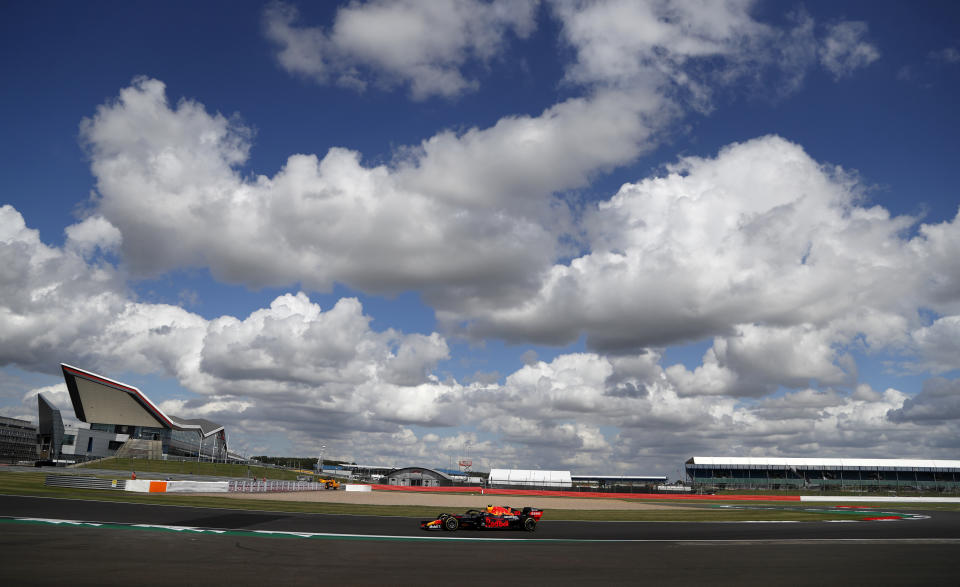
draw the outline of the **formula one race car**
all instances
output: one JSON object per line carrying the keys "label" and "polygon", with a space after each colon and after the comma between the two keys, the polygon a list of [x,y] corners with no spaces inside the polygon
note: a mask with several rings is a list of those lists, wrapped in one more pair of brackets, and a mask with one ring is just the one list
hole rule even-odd
{"label": "formula one race car", "polygon": [[470,509],[463,514],[440,513],[434,520],[425,520],[421,522],[421,528],[425,530],[440,530],[455,531],[460,528],[469,529],[522,529],[526,531],[534,531],[543,513],[540,509],[529,507],[518,509],[507,506],[496,506],[488,505],[485,510]]}

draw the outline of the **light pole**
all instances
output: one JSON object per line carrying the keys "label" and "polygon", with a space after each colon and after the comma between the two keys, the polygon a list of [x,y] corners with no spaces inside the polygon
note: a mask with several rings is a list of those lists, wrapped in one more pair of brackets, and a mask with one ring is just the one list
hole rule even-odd
{"label": "light pole", "polygon": [[203,441],[203,436],[201,432],[200,437],[200,446],[199,446],[197,462],[199,463],[201,458]]}
{"label": "light pole", "polygon": [[317,465],[317,472],[318,474],[322,475],[323,460],[323,456],[326,448],[325,444],[321,446],[320,454]]}
{"label": "light pole", "polygon": [[471,445],[471,440],[465,440],[462,446],[462,454],[458,461],[458,465],[462,470],[465,475],[469,470],[472,465],[472,460],[468,458],[467,452]]}

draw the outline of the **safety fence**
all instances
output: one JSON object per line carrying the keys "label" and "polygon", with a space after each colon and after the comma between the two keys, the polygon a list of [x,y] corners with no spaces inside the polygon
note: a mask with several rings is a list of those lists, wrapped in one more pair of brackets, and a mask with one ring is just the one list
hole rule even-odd
{"label": "safety fence", "polygon": [[105,479],[72,475],[47,475],[44,482],[45,486],[84,489],[121,490],[125,490],[126,479]]}
{"label": "safety fence", "polygon": [[256,493],[271,492],[290,492],[327,490],[327,485],[323,483],[300,481],[248,480],[230,480],[228,492]]}
{"label": "safety fence", "polygon": [[264,480],[247,479],[243,480],[213,481],[134,479],[105,479],[76,475],[58,475],[53,474],[45,476],[45,486],[84,489],[95,489],[128,491],[146,493],[223,493],[230,492],[253,493],[319,491],[328,489],[325,483],[294,481]]}

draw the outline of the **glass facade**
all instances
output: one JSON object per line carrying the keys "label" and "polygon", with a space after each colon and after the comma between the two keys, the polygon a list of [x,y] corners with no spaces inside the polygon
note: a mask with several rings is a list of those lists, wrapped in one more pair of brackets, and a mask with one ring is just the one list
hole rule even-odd
{"label": "glass facade", "polygon": [[32,460],[36,458],[37,427],[27,421],[12,418],[0,417],[0,460],[11,462],[22,460]]}
{"label": "glass facade", "polygon": [[756,465],[724,466],[686,463],[686,472],[693,486],[702,489],[761,489],[780,490],[785,489],[859,491],[886,491],[895,490],[919,492],[960,492],[960,469],[949,469],[877,467],[820,467],[810,466]]}

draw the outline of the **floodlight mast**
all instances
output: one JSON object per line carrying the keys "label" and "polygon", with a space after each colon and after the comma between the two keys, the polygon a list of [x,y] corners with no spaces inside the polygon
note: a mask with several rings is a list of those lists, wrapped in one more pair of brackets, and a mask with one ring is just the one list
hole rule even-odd
{"label": "floodlight mast", "polygon": [[323,457],[326,447],[327,446],[323,445],[321,447],[319,459],[318,460],[316,469],[318,474],[322,474],[323,461]]}

